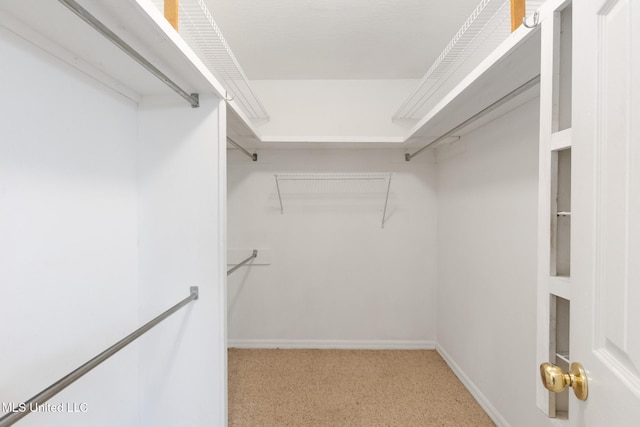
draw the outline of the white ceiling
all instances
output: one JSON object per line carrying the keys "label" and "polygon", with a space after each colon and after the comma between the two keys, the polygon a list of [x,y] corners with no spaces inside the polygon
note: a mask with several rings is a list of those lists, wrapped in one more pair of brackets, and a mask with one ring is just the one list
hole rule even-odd
{"label": "white ceiling", "polygon": [[421,78],[477,5],[480,0],[205,0],[213,16],[249,79],[412,79]]}

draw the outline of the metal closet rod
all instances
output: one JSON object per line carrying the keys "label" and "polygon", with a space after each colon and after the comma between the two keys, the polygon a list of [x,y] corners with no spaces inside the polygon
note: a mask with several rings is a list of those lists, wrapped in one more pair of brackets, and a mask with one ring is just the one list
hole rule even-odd
{"label": "metal closet rod", "polygon": [[0,427],[9,427],[39,407],[51,398],[94,368],[122,349],[162,321],[186,305],[190,302],[199,298],[198,287],[194,286],[190,288],[190,295],[175,305],[124,338],[81,366],[31,398],[25,402],[15,407],[14,411],[0,418]]}
{"label": "metal closet rod", "polygon": [[478,119],[493,111],[507,102],[511,100],[540,82],[540,75],[537,76],[528,81],[480,111],[458,125],[412,154],[408,153],[405,153],[405,160],[410,161],[415,156],[419,154],[431,146],[451,136],[456,132],[462,129]]}
{"label": "metal closet rod", "polygon": [[257,153],[251,153],[245,149],[236,142],[230,138],[228,137],[227,136],[227,141],[233,145],[246,155],[252,159],[253,161],[257,161],[258,157]]}
{"label": "metal closet rod", "polygon": [[232,268],[227,271],[227,276],[228,276],[235,271],[247,263],[251,260],[257,257],[258,251],[254,249],[251,256],[250,256]]}
{"label": "metal closet rod", "polygon": [[120,48],[124,52],[172,89],[191,104],[193,108],[199,107],[199,95],[196,93],[189,94],[181,88],[167,76],[108,28],[100,21],[81,6],[75,0],[57,0],[68,8],[84,21],[110,41]]}

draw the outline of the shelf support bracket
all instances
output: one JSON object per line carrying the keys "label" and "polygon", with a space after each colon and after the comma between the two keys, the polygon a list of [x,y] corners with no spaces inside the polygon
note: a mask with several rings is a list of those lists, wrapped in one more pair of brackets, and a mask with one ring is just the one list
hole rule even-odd
{"label": "shelf support bracket", "polygon": [[385,229],[384,228],[385,221],[389,195],[390,189],[392,174],[389,174],[388,179],[387,190],[386,194],[384,207],[382,217],[382,221],[381,228]]}
{"label": "shelf support bracket", "polygon": [[276,173],[275,178],[276,186],[279,200],[281,209],[281,214],[283,214],[283,205],[280,188],[279,183],[278,176]]}

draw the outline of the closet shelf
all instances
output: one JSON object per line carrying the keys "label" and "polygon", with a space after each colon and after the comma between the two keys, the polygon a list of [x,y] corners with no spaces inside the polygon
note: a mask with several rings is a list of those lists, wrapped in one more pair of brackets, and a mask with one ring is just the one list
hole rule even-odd
{"label": "closet shelf", "polygon": [[[171,89],[58,1],[23,0],[3,2],[0,6],[0,25],[43,49],[70,65],[135,101],[139,102],[146,96],[175,94]],[[226,90],[182,38],[171,26],[150,0],[114,0],[107,2],[77,1],[91,14],[179,86],[189,93],[212,94],[222,98],[226,97]]]}
{"label": "closet shelf", "polygon": [[[502,0],[494,0],[494,6],[487,5],[482,9],[489,15],[483,18],[480,12],[473,22],[482,24],[468,24],[469,37],[457,34],[452,41],[460,47],[446,49],[441,56],[454,55],[448,59],[442,58],[423,79],[418,88],[401,109],[407,109],[407,102],[414,104],[409,115],[400,114],[393,117],[414,123],[408,133],[409,141],[431,141],[463,122],[540,74],[540,25],[530,28],[521,25],[514,33],[505,33],[505,29],[509,24],[503,15],[508,12]],[[476,128],[538,95],[538,88],[533,88],[469,126],[467,130],[461,129],[460,133]],[[548,0],[544,2],[528,2],[528,15],[536,5],[540,22],[550,15],[564,0]],[[447,70],[435,71],[439,67]]]}
{"label": "closet shelf", "polygon": [[570,356],[568,352],[557,352],[556,355],[557,358],[563,361],[568,364],[570,364]]}
{"label": "closet shelf", "polygon": [[571,300],[571,287],[570,289],[571,282],[569,277],[563,276],[550,276],[549,279],[549,293],[556,296],[560,297],[566,300]]}
{"label": "closet shelf", "polygon": [[[393,116],[393,120],[418,120],[435,105],[439,94],[445,93],[449,90],[475,67],[483,59],[511,34],[510,9],[510,0],[482,0],[429,69],[414,91]],[[527,13],[531,13],[541,5],[542,1],[527,0],[526,5]]]}
{"label": "closet shelf", "polygon": [[376,197],[384,198],[384,204],[382,210],[381,228],[384,228],[390,188],[392,173],[279,173],[274,175],[281,213],[284,213],[283,196],[288,195],[303,194],[309,195],[314,194],[370,195]]}
{"label": "closet shelf", "polygon": [[557,132],[551,133],[550,149],[554,151],[558,151],[566,149],[571,148],[572,144],[572,132],[571,128],[570,128]]}

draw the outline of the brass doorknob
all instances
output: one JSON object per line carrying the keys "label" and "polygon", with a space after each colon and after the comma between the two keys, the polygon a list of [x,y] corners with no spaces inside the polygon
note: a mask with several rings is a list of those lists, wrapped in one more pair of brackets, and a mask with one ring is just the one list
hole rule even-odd
{"label": "brass doorknob", "polygon": [[556,393],[560,392],[568,386],[572,387],[575,395],[580,400],[586,400],[588,396],[588,392],[587,377],[585,371],[580,363],[575,362],[571,364],[569,373],[565,373],[560,367],[549,363],[544,363],[540,365],[541,380],[545,388]]}

